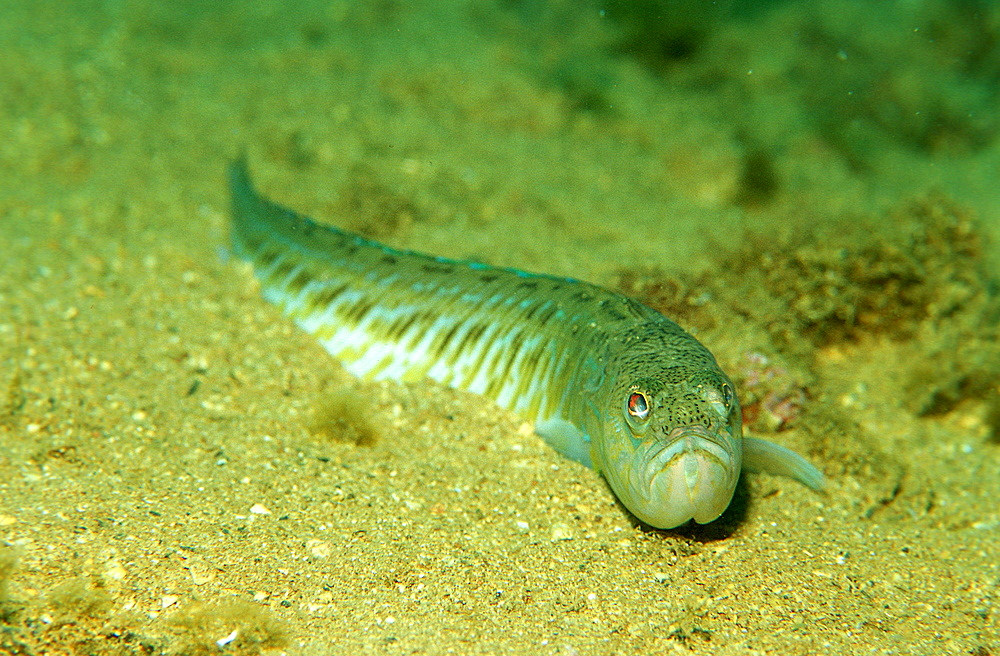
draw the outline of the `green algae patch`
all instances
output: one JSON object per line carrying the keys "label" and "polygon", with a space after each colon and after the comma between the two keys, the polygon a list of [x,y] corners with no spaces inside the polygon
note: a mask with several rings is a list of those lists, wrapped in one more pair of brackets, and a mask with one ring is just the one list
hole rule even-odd
{"label": "green algae patch", "polygon": [[50,591],[47,596],[48,605],[54,612],[54,620],[58,623],[74,623],[86,619],[101,619],[106,618],[111,610],[113,602],[110,594],[99,585],[84,578],[76,578],[61,583]]}
{"label": "green algae patch", "polygon": [[742,247],[724,256],[712,278],[722,282],[705,281],[729,305],[768,327],[768,331],[788,349],[799,350],[882,336],[901,341],[917,337],[922,324],[954,321],[964,324],[981,324],[997,314],[998,304],[987,275],[982,238],[971,215],[944,197],[935,195],[913,202],[884,216],[860,220],[850,230],[802,230],[782,235],[746,235]]}
{"label": "green algae patch", "polygon": [[[836,355],[841,349],[863,349],[875,343],[893,344],[899,365],[886,373],[895,382],[902,405],[917,416],[942,415],[969,399],[984,401],[986,417],[996,417],[1000,382],[1000,298],[986,261],[984,239],[973,215],[941,195],[931,195],[876,218],[858,222],[853,230],[819,235],[804,233],[778,238],[751,236],[745,247],[725,257],[718,273],[741,271],[713,288],[726,304],[763,327],[782,351],[801,354],[808,359]],[[996,434],[996,419],[989,420]]]}
{"label": "green algae patch", "polygon": [[284,629],[279,622],[265,607],[239,599],[229,599],[215,602],[196,603],[170,617],[171,626],[178,631],[178,647],[173,653],[195,656],[220,653],[223,649],[226,653],[242,656],[251,656],[259,654],[277,653],[287,642]]}
{"label": "green algae patch", "polygon": [[363,384],[353,384],[323,390],[314,403],[308,425],[308,429],[313,435],[323,439],[369,447],[374,445],[379,441],[383,432],[373,417],[373,408],[379,407],[372,399],[374,393]]}
{"label": "green algae patch", "polygon": [[9,583],[16,569],[18,560],[16,550],[12,547],[0,546],[0,624],[5,624],[10,621],[14,612],[13,607],[8,597],[8,593]]}

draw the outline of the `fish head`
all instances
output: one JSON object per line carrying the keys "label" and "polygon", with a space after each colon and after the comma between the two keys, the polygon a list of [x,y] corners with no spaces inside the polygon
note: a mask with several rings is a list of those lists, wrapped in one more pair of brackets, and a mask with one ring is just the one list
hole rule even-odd
{"label": "fish head", "polygon": [[605,426],[600,443],[594,445],[596,464],[622,502],[640,520],[656,528],[674,528],[692,520],[703,525],[719,517],[731,501],[742,465],[742,423],[740,407],[733,384],[709,356],[693,364],[668,361],[658,367],[654,361],[640,368],[627,368],[618,375],[608,395]]}

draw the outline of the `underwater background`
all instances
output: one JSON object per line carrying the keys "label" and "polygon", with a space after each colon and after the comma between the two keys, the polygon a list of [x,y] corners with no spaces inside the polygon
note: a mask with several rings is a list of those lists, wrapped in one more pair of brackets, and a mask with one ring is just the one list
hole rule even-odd
{"label": "underwater background", "polygon": [[[867,1],[522,0],[121,2],[8,0],[0,12],[0,654],[671,653],[718,654],[997,654],[1000,642],[1000,4],[983,0]],[[585,280],[625,292],[672,317],[709,347],[739,387],[747,431],[805,453],[829,478],[825,495],[783,478],[747,473],[728,512],[712,524],[657,532],[632,519],[595,472],[560,457],[515,415],[475,396],[437,386],[358,382],[262,298],[248,268],[229,259],[226,166],[245,151],[264,194],[302,213],[398,247]]]}

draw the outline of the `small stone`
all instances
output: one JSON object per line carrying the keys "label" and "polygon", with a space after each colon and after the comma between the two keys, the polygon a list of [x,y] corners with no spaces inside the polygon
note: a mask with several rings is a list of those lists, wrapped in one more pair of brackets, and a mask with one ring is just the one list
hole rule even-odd
{"label": "small stone", "polygon": [[212,582],[216,577],[216,571],[214,567],[197,557],[189,559],[187,566],[188,570],[191,576],[192,582],[196,585],[203,585]]}
{"label": "small stone", "polygon": [[330,543],[322,540],[311,539],[306,542],[306,547],[310,555],[315,558],[326,558],[330,556],[333,550]]}
{"label": "small stone", "polygon": [[552,526],[551,533],[551,540],[554,541],[573,540],[573,533],[571,528],[567,525],[563,523],[557,523]]}
{"label": "small stone", "polygon": [[116,581],[122,581],[125,577],[127,573],[123,566],[117,562],[113,562],[103,573],[103,576],[108,579]]}
{"label": "small stone", "polygon": [[216,641],[217,646],[221,649],[225,647],[234,641],[237,637],[238,633],[238,629],[234,629],[229,635]]}

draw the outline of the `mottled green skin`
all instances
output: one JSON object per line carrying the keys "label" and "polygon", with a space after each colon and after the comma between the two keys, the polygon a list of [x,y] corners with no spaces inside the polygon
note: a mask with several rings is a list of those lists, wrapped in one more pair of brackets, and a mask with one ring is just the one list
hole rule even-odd
{"label": "mottled green skin", "polygon": [[[660,316],[625,328],[621,333],[609,335],[598,397],[603,403],[591,429],[595,464],[624,504],[639,518],[655,527],[668,528],[693,520],[703,524],[717,518],[728,506],[741,469],[743,440],[741,412],[732,385],[705,347],[675,324]],[[651,400],[649,418],[644,422],[629,421],[624,402],[633,391],[641,391]]]}
{"label": "mottled green skin", "polygon": [[[535,422],[540,434],[562,453],[600,470],[624,505],[639,518],[655,527],[668,528],[693,520],[703,523],[714,519],[728,506],[741,468],[742,436],[739,407],[730,382],[708,350],[679,326],[652,309],[622,295],[584,282],[439,258],[392,249],[353,234],[317,224],[256,194],[242,160],[231,168],[234,251],[254,264],[265,295],[311,332],[354,374],[374,378],[417,380],[428,377],[445,384],[483,394]],[[625,402],[636,390],[648,395],[651,411],[644,421],[626,415]]]}

